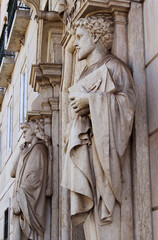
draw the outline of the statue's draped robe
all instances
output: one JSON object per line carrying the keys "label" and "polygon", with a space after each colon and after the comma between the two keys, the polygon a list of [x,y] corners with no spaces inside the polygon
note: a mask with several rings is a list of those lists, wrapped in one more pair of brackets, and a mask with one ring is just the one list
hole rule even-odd
{"label": "statue's draped robe", "polygon": [[[30,239],[35,240],[43,239],[44,230],[45,214],[46,191],[47,169],[47,147],[42,141],[38,141],[26,151],[22,154],[21,152],[16,171],[15,187],[14,188],[13,199],[18,205],[21,210],[20,215],[14,216],[16,222],[16,218],[20,218],[18,220],[22,232],[22,236],[26,236],[26,239]],[[23,238],[19,238],[19,236],[14,236],[16,240],[19,239],[21,240]],[[14,224],[14,218],[13,221]]]}
{"label": "statue's draped robe", "polygon": [[[97,212],[97,225],[108,225],[113,224],[113,213],[116,205],[121,206],[122,189],[121,182],[122,168],[125,160],[124,157],[129,141],[132,129],[135,105],[135,92],[132,78],[129,70],[125,64],[112,55],[108,55],[104,60],[91,66],[81,74],[80,78],[69,90],[70,94],[77,95],[84,93],[88,93],[90,114],[82,117],[77,114],[73,114],[73,118],[69,123],[65,139],[66,143],[65,152],[66,153],[65,164],[63,171],[62,186],[70,189],[71,199],[71,214],[73,222],[76,224],[86,221],[87,216],[92,212]],[[92,152],[92,161],[89,153]],[[116,240],[115,238],[110,240]]]}

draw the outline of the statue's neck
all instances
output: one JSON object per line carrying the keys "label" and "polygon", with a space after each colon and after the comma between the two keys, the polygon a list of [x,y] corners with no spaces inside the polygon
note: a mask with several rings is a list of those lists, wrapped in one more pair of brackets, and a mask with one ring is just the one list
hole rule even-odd
{"label": "statue's neck", "polygon": [[106,56],[107,55],[109,54],[107,50],[102,48],[99,46],[97,46],[88,56],[86,59],[87,65],[88,67],[97,63],[103,60]]}
{"label": "statue's neck", "polygon": [[37,144],[35,143],[39,141],[39,140],[35,135],[31,143],[31,146],[35,145],[33,144]]}

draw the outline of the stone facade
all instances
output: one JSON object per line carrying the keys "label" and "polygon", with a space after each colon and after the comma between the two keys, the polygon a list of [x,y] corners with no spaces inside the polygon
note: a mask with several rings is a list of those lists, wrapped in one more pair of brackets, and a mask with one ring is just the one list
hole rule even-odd
{"label": "stone facade", "polygon": [[18,154],[20,146],[23,142],[22,133],[20,126],[20,122],[40,119],[43,125],[44,132],[51,140],[52,153],[49,171],[51,178],[50,183],[50,190],[46,202],[46,218],[44,240],[85,240],[82,223],[76,227],[72,224],[70,213],[71,206],[69,190],[61,186],[65,156],[65,145],[64,140],[68,122],[69,88],[76,82],[86,66],[86,60],[78,61],[77,54],[74,44],[75,40],[75,33],[73,27],[78,20],[92,14],[108,14],[112,17],[114,24],[114,35],[112,53],[123,61],[130,69],[134,80],[136,91],[136,108],[130,147],[132,161],[128,162],[125,168],[127,178],[123,185],[129,190],[123,195],[124,209],[121,225],[121,240],[146,240],[158,240],[157,222],[158,224],[157,175],[158,166],[157,161],[158,128],[157,117],[158,112],[157,103],[158,92],[157,87],[158,35],[156,29],[158,4],[156,0],[133,1],[125,0],[94,0],[22,0],[22,4],[18,1],[1,0],[0,29],[1,34],[0,49],[0,126],[0,240],[7,239],[13,240],[12,200],[14,181],[9,175],[14,161]]}

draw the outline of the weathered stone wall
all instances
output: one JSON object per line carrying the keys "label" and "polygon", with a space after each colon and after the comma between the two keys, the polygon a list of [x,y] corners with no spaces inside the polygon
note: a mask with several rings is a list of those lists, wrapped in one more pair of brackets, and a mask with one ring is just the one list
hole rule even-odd
{"label": "weathered stone wall", "polygon": [[148,114],[149,131],[150,153],[150,160],[151,178],[152,200],[153,225],[154,235],[154,240],[158,239],[158,230],[157,226],[158,222],[158,188],[157,184],[158,178],[158,125],[158,105],[157,101],[158,97],[158,33],[157,28],[158,14],[157,15],[158,7],[158,0],[145,0],[143,5],[144,9],[144,28],[145,50],[145,64],[147,80],[147,92]]}

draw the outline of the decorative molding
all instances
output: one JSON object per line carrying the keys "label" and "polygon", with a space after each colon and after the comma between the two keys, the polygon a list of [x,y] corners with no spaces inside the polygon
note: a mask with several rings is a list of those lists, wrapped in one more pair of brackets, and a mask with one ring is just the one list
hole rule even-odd
{"label": "decorative molding", "polygon": [[40,5],[40,0],[22,0],[23,3],[27,5],[27,6],[31,8],[37,13],[39,11]]}
{"label": "decorative molding", "polygon": [[52,113],[51,111],[39,111],[31,110],[33,111],[28,111],[27,114],[27,120],[30,121],[31,120],[42,119],[51,117]]}
{"label": "decorative molding", "polygon": [[40,87],[45,86],[51,85],[52,86],[59,84],[60,84],[62,71],[62,66],[61,64],[45,63],[39,63],[41,64],[36,64],[32,65],[31,75],[30,80],[30,84],[34,90],[35,91],[39,92],[40,91]]}
{"label": "decorative molding", "polygon": [[108,0],[104,1],[100,0],[75,0],[73,6],[69,7],[69,8],[66,6],[63,8],[62,0],[60,0],[59,5],[60,7],[61,5],[61,11],[59,6],[59,12],[59,13],[62,18],[64,23],[69,26],[75,22],[81,17],[85,17],[86,15],[90,13],[91,14],[101,12],[111,13],[111,14],[117,11],[124,12],[128,12],[130,8],[131,1],[127,0]]}
{"label": "decorative molding", "polygon": [[57,12],[53,11],[40,11],[40,9],[37,13],[36,17],[37,21],[43,19],[43,20],[47,20],[53,22],[61,22],[62,20]]}

